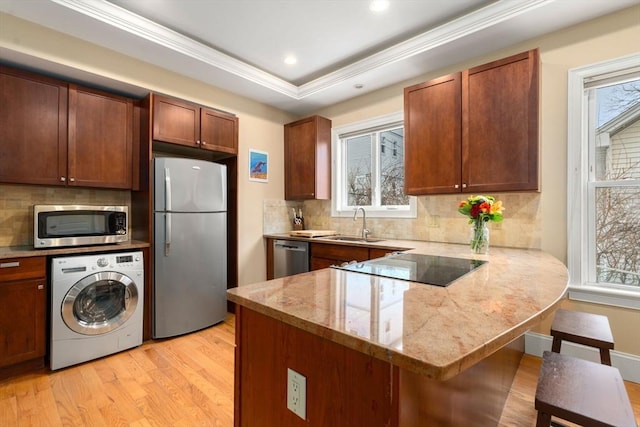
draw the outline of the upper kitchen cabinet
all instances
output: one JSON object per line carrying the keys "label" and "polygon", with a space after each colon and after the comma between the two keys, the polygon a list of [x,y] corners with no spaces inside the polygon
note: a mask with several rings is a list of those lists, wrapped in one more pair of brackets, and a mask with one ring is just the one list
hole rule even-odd
{"label": "upper kitchen cabinet", "polygon": [[67,165],[67,122],[68,88],[65,82],[10,68],[0,66],[0,182],[51,185],[61,185],[60,177],[66,177]]}
{"label": "upper kitchen cabinet", "polygon": [[238,144],[238,118],[233,115],[204,107],[182,100],[153,94],[153,140],[193,147],[199,147],[207,150],[232,154],[237,154]]}
{"label": "upper kitchen cabinet", "polygon": [[461,121],[461,73],[456,73],[407,88],[404,92],[405,114],[405,193],[412,195],[460,192],[461,166]]}
{"label": "upper kitchen cabinet", "polygon": [[68,185],[127,189],[132,187],[133,122],[134,106],[131,99],[69,84],[69,123],[68,146]]}
{"label": "upper kitchen cabinet", "polygon": [[62,185],[127,189],[132,188],[132,178],[135,173],[133,159],[134,145],[134,100],[127,98],[78,86],[32,73],[0,66],[0,100],[2,107],[0,111],[0,182],[48,185]]}
{"label": "upper kitchen cabinet", "polygon": [[331,198],[331,120],[320,116],[314,116],[286,124],[284,128],[285,174],[285,200],[321,199],[326,200]]}
{"label": "upper kitchen cabinet", "polygon": [[405,89],[405,136],[406,152],[405,161],[406,193],[414,195],[426,194],[469,193],[538,190],[538,92],[539,54],[537,49],[526,52],[414,86]]}

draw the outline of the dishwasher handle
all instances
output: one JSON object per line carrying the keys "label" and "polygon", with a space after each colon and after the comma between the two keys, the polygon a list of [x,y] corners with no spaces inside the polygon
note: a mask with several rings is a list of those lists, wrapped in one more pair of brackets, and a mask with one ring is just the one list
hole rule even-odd
{"label": "dishwasher handle", "polygon": [[300,245],[291,244],[291,242],[287,242],[279,241],[276,240],[274,243],[274,248],[287,250],[290,251],[306,252],[307,250],[307,244],[304,243]]}

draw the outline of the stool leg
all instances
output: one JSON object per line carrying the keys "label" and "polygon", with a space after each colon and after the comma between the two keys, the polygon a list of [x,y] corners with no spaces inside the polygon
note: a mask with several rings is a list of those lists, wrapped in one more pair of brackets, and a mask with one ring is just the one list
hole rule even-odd
{"label": "stool leg", "polygon": [[552,346],[552,352],[559,353],[560,353],[561,345],[562,341],[561,339],[557,337],[553,337]]}
{"label": "stool leg", "polygon": [[600,349],[600,353],[601,363],[607,365],[611,366],[611,362],[609,349]]}
{"label": "stool leg", "polygon": [[538,411],[536,425],[536,427],[549,427],[551,424],[551,415],[543,412],[542,411]]}

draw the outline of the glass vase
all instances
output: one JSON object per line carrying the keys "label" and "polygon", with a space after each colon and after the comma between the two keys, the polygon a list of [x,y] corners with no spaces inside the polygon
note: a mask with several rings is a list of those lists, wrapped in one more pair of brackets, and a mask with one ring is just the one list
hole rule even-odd
{"label": "glass vase", "polygon": [[487,254],[489,247],[489,230],[488,225],[486,221],[473,221],[471,229],[470,246],[472,252],[478,254]]}

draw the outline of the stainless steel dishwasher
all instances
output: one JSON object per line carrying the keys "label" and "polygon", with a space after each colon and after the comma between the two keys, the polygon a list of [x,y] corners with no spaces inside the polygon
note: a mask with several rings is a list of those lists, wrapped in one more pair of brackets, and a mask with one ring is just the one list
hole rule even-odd
{"label": "stainless steel dishwasher", "polygon": [[274,274],[274,278],[279,278],[309,271],[309,243],[298,241],[277,239],[273,241]]}

